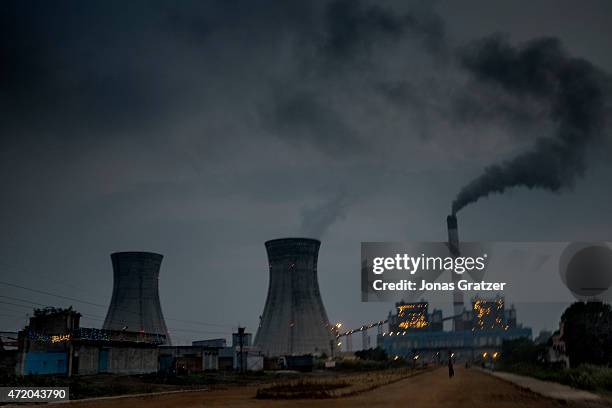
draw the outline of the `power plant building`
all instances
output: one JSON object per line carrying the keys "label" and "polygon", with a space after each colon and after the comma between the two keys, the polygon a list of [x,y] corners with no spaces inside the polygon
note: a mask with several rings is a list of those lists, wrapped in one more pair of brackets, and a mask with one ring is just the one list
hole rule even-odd
{"label": "power plant building", "polygon": [[[428,315],[428,303],[424,301],[413,303],[405,303],[401,302],[396,304],[396,313],[388,318],[389,330],[378,335],[377,342],[389,355],[418,360],[422,362],[440,362],[447,358],[447,354],[452,352],[456,359],[464,361],[472,361],[481,359],[485,356],[498,356],[501,350],[502,341],[524,337],[531,338],[532,332],[530,328],[519,326],[516,322],[516,311],[513,305],[506,310],[504,298],[500,296],[490,299],[473,297],[471,309],[463,309],[459,316],[442,317],[442,311],[436,310]],[[453,319],[453,331],[442,331],[442,321]]]}
{"label": "power plant building", "polygon": [[324,353],[330,354],[335,346],[335,338],[320,295],[317,273],[318,252],[321,244],[319,240],[303,238],[285,238],[265,242],[269,263],[269,286],[265,306],[253,345],[269,356],[295,355]]}
{"label": "power plant building", "polygon": [[396,310],[395,314],[390,313],[388,319],[389,331],[407,331],[411,332],[420,331],[443,331],[443,326],[442,310],[435,309],[430,314],[428,310],[429,306],[428,302],[424,301],[408,303],[402,301],[395,304]]}

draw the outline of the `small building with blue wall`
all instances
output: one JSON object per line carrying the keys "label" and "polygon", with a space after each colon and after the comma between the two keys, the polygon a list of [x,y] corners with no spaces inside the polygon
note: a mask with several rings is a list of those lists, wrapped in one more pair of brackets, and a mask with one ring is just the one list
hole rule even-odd
{"label": "small building with blue wall", "polygon": [[35,310],[27,326],[18,335],[18,347],[16,373],[23,375],[81,375],[103,373],[132,374],[152,373],[158,371],[158,346],[167,342],[163,335],[79,327],[80,314],[71,309],[46,308]]}

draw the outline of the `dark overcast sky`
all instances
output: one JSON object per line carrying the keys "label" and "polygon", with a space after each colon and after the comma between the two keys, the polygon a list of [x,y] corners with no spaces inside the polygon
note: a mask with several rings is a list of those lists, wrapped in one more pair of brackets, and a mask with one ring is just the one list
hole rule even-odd
{"label": "dark overcast sky", "polygon": [[[240,322],[254,332],[265,301],[268,277],[264,240],[287,236],[311,236],[323,239],[318,266],[321,291],[330,319],[354,326],[386,316],[390,304],[360,304],[359,252],[361,241],[445,240],[445,218],[459,189],[483,172],[483,168],[529,151],[539,138],[555,138],[561,122],[557,101],[545,91],[536,94],[511,72],[506,83],[465,60],[485,38],[519,51],[543,36],[554,39],[544,43],[564,66],[578,61],[602,92],[592,138],[580,150],[581,170],[558,192],[517,188],[466,207],[459,216],[461,238],[472,240],[537,241],[610,240],[612,213],[607,73],[611,71],[612,3],[608,1],[548,1],[376,2],[339,0],[310,2],[304,1],[235,1],[153,2],[4,1],[0,6],[0,229],[0,280],[106,305],[112,292],[111,251],[146,250],[164,253],[160,282],[161,301],[173,337],[179,342],[226,333]],[[104,318],[105,309],[0,285],[0,295],[51,305],[74,305],[79,311]],[[26,308],[5,297],[0,304],[0,329],[15,330],[23,326]],[[537,330],[557,324],[558,307],[545,316],[518,316]],[[560,64],[551,58],[543,61],[554,73]],[[85,316],[83,325],[100,326],[101,321]],[[221,326],[189,324],[172,319],[194,320]]]}

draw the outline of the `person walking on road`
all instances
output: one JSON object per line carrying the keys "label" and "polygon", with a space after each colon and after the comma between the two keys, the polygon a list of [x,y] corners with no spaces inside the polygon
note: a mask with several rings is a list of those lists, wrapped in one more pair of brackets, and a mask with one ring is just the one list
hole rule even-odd
{"label": "person walking on road", "polygon": [[448,362],[448,366],[449,378],[452,378],[454,375],[454,370],[452,358],[452,354],[453,353],[449,352]]}

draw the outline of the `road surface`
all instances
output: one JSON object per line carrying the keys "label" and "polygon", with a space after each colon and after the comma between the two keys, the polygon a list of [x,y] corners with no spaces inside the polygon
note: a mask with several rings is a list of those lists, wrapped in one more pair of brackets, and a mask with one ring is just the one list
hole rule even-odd
{"label": "road surface", "polygon": [[520,388],[510,383],[477,370],[457,368],[455,378],[449,379],[445,369],[439,369],[425,373],[351,397],[322,400],[254,400],[256,387],[235,388],[227,390],[195,392],[156,396],[120,399],[108,401],[95,401],[70,404],[70,407],[104,408],[111,407],[124,408],[199,407],[280,407],[289,406],[293,408],[304,407],[353,407],[357,406],[378,407],[391,407],[400,406],[413,408],[428,407],[476,408],[534,407],[550,408],[555,407],[597,407],[610,406],[603,402],[583,401],[561,402],[543,397]]}

